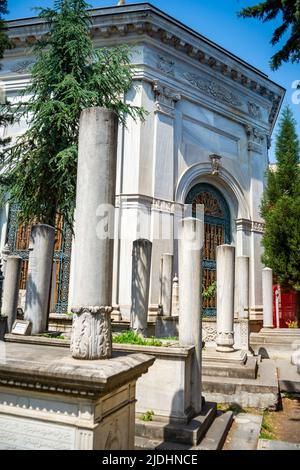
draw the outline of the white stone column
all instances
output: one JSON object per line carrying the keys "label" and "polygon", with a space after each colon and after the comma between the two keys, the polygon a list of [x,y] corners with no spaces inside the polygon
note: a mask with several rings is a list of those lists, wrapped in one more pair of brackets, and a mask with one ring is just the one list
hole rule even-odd
{"label": "white stone column", "polygon": [[10,250],[9,246],[10,245],[6,244],[1,251],[2,265],[2,272],[4,277],[5,275],[6,266],[8,255],[9,257]]}
{"label": "white stone column", "polygon": [[172,300],[172,316],[179,316],[179,282],[177,274],[175,274],[175,276],[173,280]]}
{"label": "white stone column", "polygon": [[73,322],[71,342],[71,353],[74,358],[85,359],[102,359],[111,357],[112,352],[110,315],[112,310],[112,283],[114,232],[114,216],[117,150],[117,136],[118,122],[115,113],[107,109],[97,107],[83,110],[80,121],[77,183],[76,206],[74,271],[73,284]]}
{"label": "white stone column", "polygon": [[239,323],[240,333],[241,349],[245,351],[250,351],[250,345],[249,312],[250,305],[249,304],[249,257],[245,256],[238,256],[236,259],[236,280],[235,284],[237,304],[237,311]]}
{"label": "white stone column", "polygon": [[2,310],[1,312],[3,315],[8,317],[8,332],[10,333],[14,322],[17,316],[18,298],[21,273],[22,262],[22,258],[18,256],[8,256],[6,264],[6,272],[5,276],[3,289]]}
{"label": "white stone column", "polygon": [[29,255],[28,276],[26,292],[25,310],[24,319],[32,322],[32,334],[38,334],[46,331],[48,322],[51,277],[52,269],[53,257],[55,238],[55,228],[48,225],[38,224],[32,226],[29,247]]}
{"label": "white stone column", "polygon": [[147,324],[149,300],[150,274],[151,272],[152,244],[149,240],[144,239],[140,239],[133,242],[132,261],[132,279],[131,296],[132,300],[131,307],[131,329],[139,334],[146,336],[147,332]]}
{"label": "white stone column", "polygon": [[235,269],[235,247],[228,245],[221,245],[217,247],[217,327],[216,350],[220,352],[230,352],[234,351],[234,301]]}
{"label": "white stone column", "polygon": [[263,328],[274,328],[273,321],[273,270],[267,267],[262,270],[262,280],[263,302]]}
{"label": "white stone column", "polygon": [[191,345],[195,346],[192,375],[193,382],[192,387],[192,405],[196,414],[200,413],[202,406],[202,380],[201,376],[202,344],[202,305],[201,301],[202,281],[202,249],[204,241],[204,215],[202,220],[191,218],[186,218],[179,222],[179,229],[178,233],[179,243],[179,341],[181,346]]}
{"label": "white stone column", "polygon": [[171,316],[172,308],[172,301],[173,279],[173,254],[163,254],[161,258],[161,263],[160,284],[161,282],[160,290],[161,294],[160,295],[160,300],[162,308],[162,312],[163,316]]}

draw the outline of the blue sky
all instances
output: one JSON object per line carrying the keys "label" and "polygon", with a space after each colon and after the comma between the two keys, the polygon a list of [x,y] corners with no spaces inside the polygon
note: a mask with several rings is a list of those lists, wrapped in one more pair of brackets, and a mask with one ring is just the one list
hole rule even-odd
{"label": "blue sky", "polygon": [[[269,60],[276,50],[270,44],[273,29],[278,25],[279,21],[277,20],[264,24],[254,19],[243,19],[237,18],[237,12],[245,6],[258,4],[261,0],[150,0],[152,4],[163,10],[202,34],[266,73],[270,78],[287,89],[285,104],[289,104],[292,108],[298,123],[298,131],[300,135],[300,104],[293,104],[292,99],[293,90],[292,83],[296,80],[300,80],[300,70],[299,65],[287,64],[282,66],[278,71],[274,72],[269,68]],[[33,16],[37,14],[31,9],[36,6],[53,6],[53,0],[8,0],[10,13],[7,18],[12,19]],[[94,7],[117,5],[117,0],[90,0],[89,3]],[[273,135],[273,144],[270,154],[270,160],[274,161],[274,140],[276,129]],[[128,4],[141,2],[126,0]]]}

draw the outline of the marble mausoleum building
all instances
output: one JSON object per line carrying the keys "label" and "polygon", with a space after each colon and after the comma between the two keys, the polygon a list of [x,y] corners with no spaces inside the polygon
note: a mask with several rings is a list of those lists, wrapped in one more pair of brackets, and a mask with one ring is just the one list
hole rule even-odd
{"label": "marble mausoleum building", "polygon": [[[131,261],[133,240],[142,237],[153,241],[149,315],[156,316],[159,302],[159,272],[161,254],[174,253],[174,275],[177,271],[177,242],[173,235],[177,211],[185,204],[201,203],[205,205],[205,242],[203,268],[204,286],[208,287],[214,282],[216,273],[216,246],[226,243],[236,245],[236,256],[246,255],[250,257],[250,318],[259,318],[262,310],[261,273],[261,239],[264,227],[259,208],[264,185],[264,174],[268,164],[268,151],[272,132],[284,95],[284,89],[272,81],[262,72],[196,32],[147,3],[92,10],[93,23],[91,33],[96,47],[119,45],[125,43],[133,46],[132,62],[134,66],[134,87],[126,98],[130,103],[143,107],[149,112],[145,123],[128,120],[127,127],[119,128],[115,233],[119,240],[115,243],[113,295],[115,309],[120,311],[123,319],[129,319],[131,303]],[[0,78],[9,99],[16,98],[30,80],[30,68],[33,62],[29,47],[47,32],[47,24],[35,17],[8,22],[9,36],[14,48],[6,52]],[[72,306],[73,260],[77,242],[59,219],[58,224],[62,230],[57,232],[53,270],[51,312],[66,313]],[[29,227],[17,227],[15,207],[3,207],[1,214],[1,249],[7,252],[21,255],[23,259],[21,286],[23,292],[26,287]],[[204,316],[216,316],[215,298],[204,303]],[[25,130],[26,122],[4,131],[14,137]]]}

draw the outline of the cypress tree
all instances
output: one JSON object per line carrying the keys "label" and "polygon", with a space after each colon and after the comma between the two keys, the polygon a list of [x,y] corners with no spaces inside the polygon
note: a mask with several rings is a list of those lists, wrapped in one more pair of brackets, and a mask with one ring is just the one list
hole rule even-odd
{"label": "cypress tree", "polygon": [[24,92],[24,96],[30,96],[29,100],[16,108],[14,117],[29,119],[29,128],[10,149],[8,168],[2,180],[10,195],[10,201],[17,204],[20,210],[20,221],[26,222],[35,221],[54,225],[56,214],[61,214],[66,222],[72,225],[75,200],[77,163],[77,150],[80,114],[84,108],[99,106],[113,109],[124,124],[128,115],[134,119],[145,118],[145,110],[127,104],[124,97],[133,85],[133,73],[130,63],[130,50],[125,46],[108,49],[95,50],[90,34],[91,19],[86,0],[55,0],[54,9],[40,9],[39,17],[49,24],[49,33],[34,46],[35,62],[31,70],[31,83]]}
{"label": "cypress tree", "polygon": [[273,269],[275,280],[284,288],[290,288],[297,291],[298,316],[300,305],[300,195],[299,140],[296,131],[296,124],[291,108],[287,107],[283,110],[276,142],[276,168],[267,170],[267,183],[261,206],[261,213],[266,223],[263,241],[264,250],[263,261],[265,265]]}

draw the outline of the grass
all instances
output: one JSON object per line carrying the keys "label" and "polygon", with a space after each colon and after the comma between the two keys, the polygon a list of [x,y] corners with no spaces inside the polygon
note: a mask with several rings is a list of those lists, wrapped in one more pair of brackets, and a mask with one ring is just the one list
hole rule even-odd
{"label": "grass", "polygon": [[269,421],[270,416],[268,411],[266,411],[265,413],[264,411],[260,435],[260,439],[274,440],[275,438],[275,432],[272,426]]}
{"label": "grass", "polygon": [[148,410],[145,414],[140,417],[141,420],[147,422],[153,421],[154,412],[152,410]]}
{"label": "grass", "polygon": [[125,331],[125,332],[113,336],[113,343],[118,344],[128,344],[135,345],[150,346],[154,346],[158,347],[163,345],[162,341],[152,337],[150,338],[145,338],[132,331]]}
{"label": "grass", "polygon": [[243,408],[239,405],[234,403],[232,404],[223,404],[218,403],[217,406],[217,410],[220,411],[224,412],[231,411],[235,413],[235,414],[242,413],[250,413],[251,411],[251,410],[247,408]]}

